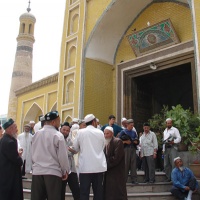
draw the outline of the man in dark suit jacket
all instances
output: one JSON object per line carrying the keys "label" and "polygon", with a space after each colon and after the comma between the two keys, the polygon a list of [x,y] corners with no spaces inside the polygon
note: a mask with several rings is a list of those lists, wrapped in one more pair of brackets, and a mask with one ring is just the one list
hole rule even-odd
{"label": "man in dark suit jacket", "polygon": [[22,180],[21,167],[23,163],[21,156],[22,155],[22,151],[18,153],[18,150],[17,141],[14,137],[14,136],[17,132],[17,127],[13,120],[9,119],[6,123],[3,124],[3,129],[4,127],[5,132],[1,140],[0,141],[0,200],[23,200],[23,193]]}
{"label": "man in dark suit jacket", "polygon": [[127,200],[126,182],[125,177],[125,158],[124,147],[123,142],[119,139],[114,137],[113,128],[109,126],[107,126],[104,130],[104,134],[106,142],[106,145],[104,151],[106,156],[107,164],[107,171],[105,172],[104,187],[104,200]]}

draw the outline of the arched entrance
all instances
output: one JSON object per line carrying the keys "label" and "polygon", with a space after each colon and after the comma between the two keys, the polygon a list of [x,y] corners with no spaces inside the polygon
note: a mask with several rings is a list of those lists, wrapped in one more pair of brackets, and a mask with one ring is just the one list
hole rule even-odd
{"label": "arched entrance", "polygon": [[194,60],[193,45],[191,41],[184,44],[180,44],[158,52],[150,54],[124,64],[119,64],[118,75],[118,96],[119,102],[118,107],[118,117],[126,116],[126,117],[135,119],[136,128],[141,132],[143,122],[148,120],[154,113],[159,113],[163,106],[163,105],[174,106],[180,103],[185,108],[190,108],[197,113],[196,81]]}

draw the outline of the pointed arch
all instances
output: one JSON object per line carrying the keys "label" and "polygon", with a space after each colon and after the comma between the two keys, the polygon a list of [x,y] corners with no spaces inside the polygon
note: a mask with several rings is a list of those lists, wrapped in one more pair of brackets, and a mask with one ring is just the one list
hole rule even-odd
{"label": "pointed arch", "polygon": [[68,122],[71,123],[72,122],[72,118],[69,114],[64,120],[64,122]]}
{"label": "pointed arch", "polygon": [[66,103],[73,103],[74,99],[74,81],[70,79],[66,85]]}
{"label": "pointed arch", "polygon": [[70,27],[70,34],[73,34],[77,32],[78,31],[79,19],[79,14],[76,13],[76,15],[75,13],[71,20]]}
{"label": "pointed arch", "polygon": [[57,109],[57,102],[55,102],[51,109],[51,111],[56,111]]}
{"label": "pointed arch", "polygon": [[34,121],[36,122],[40,120],[38,120],[39,118],[39,116],[43,114],[43,112],[41,108],[38,104],[34,102],[31,107],[30,107],[25,115],[24,119],[22,121],[21,128],[23,128],[23,126],[33,120]]}
{"label": "pointed arch", "polygon": [[72,4],[76,2],[78,0],[70,0],[70,4]]}
{"label": "pointed arch", "polygon": [[69,57],[68,62],[68,68],[70,68],[75,67],[76,63],[75,60],[76,62],[76,48],[77,47],[73,46],[69,49],[68,55],[68,59]]}

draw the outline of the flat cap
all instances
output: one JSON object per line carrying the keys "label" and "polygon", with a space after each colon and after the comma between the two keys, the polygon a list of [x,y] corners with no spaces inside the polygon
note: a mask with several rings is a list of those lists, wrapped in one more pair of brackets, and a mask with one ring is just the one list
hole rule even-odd
{"label": "flat cap", "polygon": [[45,121],[50,121],[55,119],[60,116],[59,115],[58,111],[50,111],[52,112],[48,112],[45,116],[44,115]]}
{"label": "flat cap", "polygon": [[7,120],[2,126],[4,129],[5,130],[6,129],[14,123],[14,120],[11,118]]}
{"label": "flat cap", "polygon": [[95,119],[95,116],[93,114],[90,114],[86,115],[84,119],[85,123],[87,123]]}

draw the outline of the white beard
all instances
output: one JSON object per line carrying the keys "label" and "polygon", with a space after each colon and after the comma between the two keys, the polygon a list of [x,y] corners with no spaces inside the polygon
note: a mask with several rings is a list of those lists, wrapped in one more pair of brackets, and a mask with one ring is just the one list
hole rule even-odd
{"label": "white beard", "polygon": [[105,139],[105,145],[107,146],[110,142],[112,138],[109,138]]}

